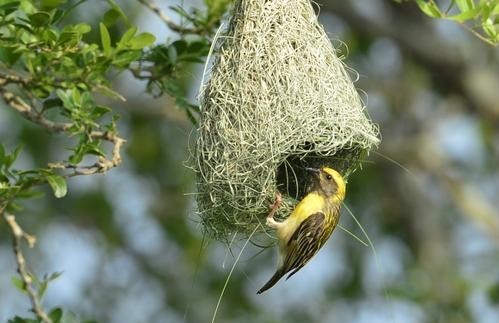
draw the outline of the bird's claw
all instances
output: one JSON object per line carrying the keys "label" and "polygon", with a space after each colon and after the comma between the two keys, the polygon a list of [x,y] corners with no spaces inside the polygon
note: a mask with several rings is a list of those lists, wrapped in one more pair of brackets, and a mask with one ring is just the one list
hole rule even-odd
{"label": "bird's claw", "polygon": [[270,206],[271,210],[267,216],[266,221],[266,225],[272,228],[276,228],[280,224],[279,223],[275,221],[274,216],[280,206],[282,202],[282,196],[280,192],[276,192],[276,197],[274,203]]}
{"label": "bird's claw", "polygon": [[282,194],[279,192],[276,193],[276,194],[274,203],[268,206],[271,208],[271,213],[273,210],[277,210],[282,202]]}

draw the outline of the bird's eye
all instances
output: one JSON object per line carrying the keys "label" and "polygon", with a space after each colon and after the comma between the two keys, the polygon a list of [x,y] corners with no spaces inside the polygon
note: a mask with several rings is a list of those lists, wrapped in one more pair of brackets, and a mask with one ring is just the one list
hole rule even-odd
{"label": "bird's eye", "polygon": [[330,180],[332,179],[332,176],[328,174],[326,177],[329,181]]}

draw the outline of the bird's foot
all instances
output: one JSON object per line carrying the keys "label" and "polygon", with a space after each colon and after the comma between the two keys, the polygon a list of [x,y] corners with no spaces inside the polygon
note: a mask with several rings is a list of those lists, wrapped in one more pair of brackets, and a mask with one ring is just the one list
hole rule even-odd
{"label": "bird's foot", "polygon": [[267,217],[266,220],[266,224],[269,228],[270,227],[274,229],[277,229],[280,225],[282,223],[277,222],[273,217]]}
{"label": "bird's foot", "polygon": [[282,196],[280,192],[276,192],[276,197],[274,203],[270,206],[271,210],[267,216],[266,221],[266,225],[272,228],[277,228],[280,224],[279,222],[275,221],[274,216],[280,206],[282,202]]}

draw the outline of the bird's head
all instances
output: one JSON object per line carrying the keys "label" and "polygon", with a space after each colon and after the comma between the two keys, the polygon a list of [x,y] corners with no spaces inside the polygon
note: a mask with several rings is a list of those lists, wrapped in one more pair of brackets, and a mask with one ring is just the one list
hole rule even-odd
{"label": "bird's head", "polygon": [[311,191],[317,191],[327,197],[333,199],[334,202],[342,202],[345,197],[346,189],[346,184],[343,178],[340,173],[333,169],[328,167],[322,167],[320,168],[305,168],[308,172],[312,173]]}

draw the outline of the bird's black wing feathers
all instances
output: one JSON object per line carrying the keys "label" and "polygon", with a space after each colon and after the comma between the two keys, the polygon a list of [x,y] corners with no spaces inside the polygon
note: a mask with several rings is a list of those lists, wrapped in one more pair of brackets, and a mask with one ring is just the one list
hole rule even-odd
{"label": "bird's black wing feathers", "polygon": [[303,267],[315,255],[325,242],[332,230],[325,230],[326,220],[325,214],[321,212],[318,212],[311,215],[301,223],[288,242],[288,246],[286,256],[283,264],[270,279],[257,293],[259,294],[270,288],[281,278],[288,273],[291,272],[286,279],[288,279]]}
{"label": "bird's black wing feathers", "polygon": [[284,261],[282,273],[283,275],[291,271],[291,272],[286,279],[288,279],[298,271],[315,255],[325,242],[324,235],[325,216],[323,212],[318,212],[311,215],[305,220],[300,225],[288,242],[288,252]]}
{"label": "bird's black wing feathers", "polygon": [[286,257],[283,264],[270,279],[257,293],[260,294],[274,285],[287,273],[293,271],[285,278],[288,279],[304,266],[317,252],[321,248],[325,241],[324,236],[325,215],[321,212],[318,212],[311,215],[305,220],[300,225],[288,242],[288,249]]}

